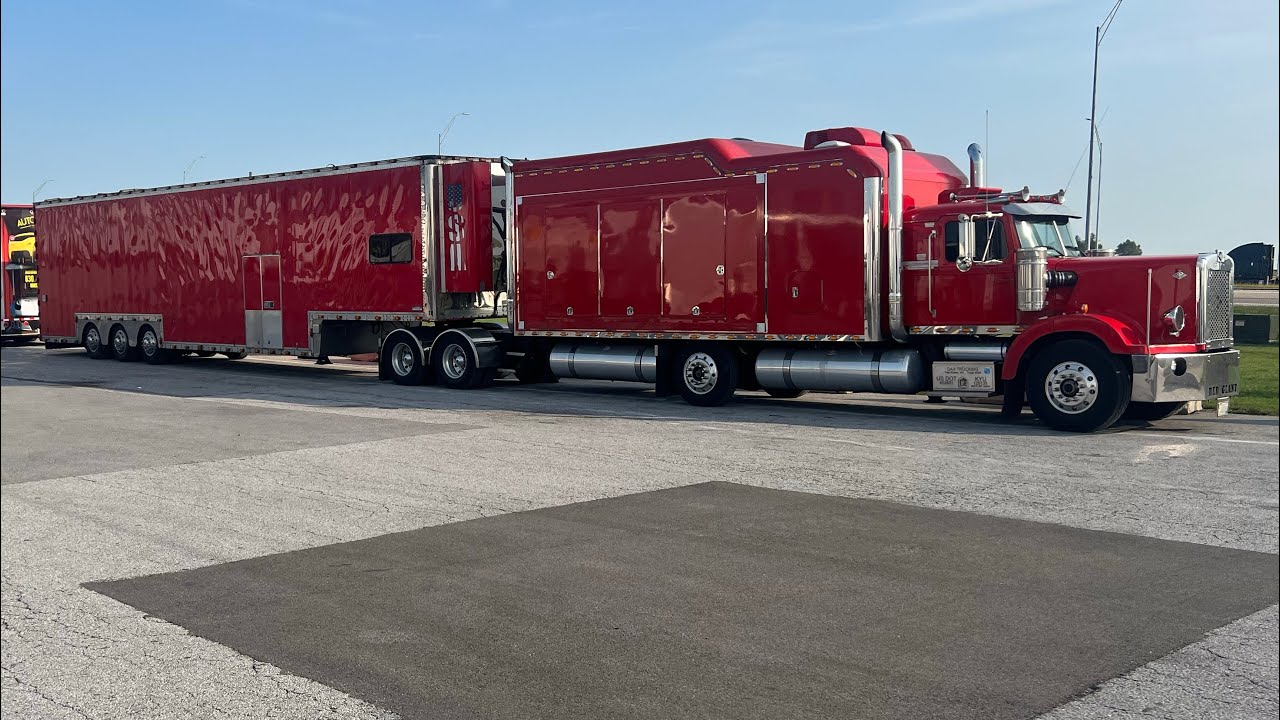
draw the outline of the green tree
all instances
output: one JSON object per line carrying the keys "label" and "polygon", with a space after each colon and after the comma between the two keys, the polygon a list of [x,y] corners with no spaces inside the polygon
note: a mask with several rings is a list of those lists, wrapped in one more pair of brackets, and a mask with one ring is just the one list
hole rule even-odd
{"label": "green tree", "polygon": [[1115,249],[1117,255],[1124,256],[1137,256],[1142,255],[1142,247],[1131,239],[1127,239],[1117,245]]}

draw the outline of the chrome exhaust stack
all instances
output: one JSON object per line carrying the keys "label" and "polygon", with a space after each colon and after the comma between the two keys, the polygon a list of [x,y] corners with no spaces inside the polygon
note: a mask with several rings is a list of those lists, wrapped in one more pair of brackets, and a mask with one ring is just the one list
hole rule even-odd
{"label": "chrome exhaust stack", "polygon": [[897,342],[907,342],[908,336],[904,323],[902,303],[902,260],[903,180],[902,146],[898,139],[887,132],[882,132],[881,143],[888,153],[887,202],[888,210],[887,225],[888,297],[890,334]]}
{"label": "chrome exhaust stack", "polygon": [[972,143],[968,146],[967,151],[970,163],[969,180],[970,186],[976,188],[985,187],[985,162],[981,146],[977,143]]}

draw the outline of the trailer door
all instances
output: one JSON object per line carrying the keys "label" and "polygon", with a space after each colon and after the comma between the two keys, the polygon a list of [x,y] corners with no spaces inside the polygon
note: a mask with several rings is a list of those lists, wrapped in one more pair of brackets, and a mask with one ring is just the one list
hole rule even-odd
{"label": "trailer door", "polygon": [[282,334],[282,324],[280,254],[267,255],[246,255],[242,259],[244,291],[245,327],[245,343],[247,347],[263,349],[283,347]]}

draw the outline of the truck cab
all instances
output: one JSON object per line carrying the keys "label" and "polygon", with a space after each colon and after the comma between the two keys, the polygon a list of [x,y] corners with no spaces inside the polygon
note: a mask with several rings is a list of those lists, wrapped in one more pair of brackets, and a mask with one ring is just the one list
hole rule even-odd
{"label": "truck cab", "polygon": [[1048,425],[1069,430],[1093,430],[1108,426],[1122,415],[1154,420],[1172,413],[1189,401],[1218,399],[1223,407],[1239,389],[1238,353],[1232,349],[1232,259],[1221,253],[1174,256],[1118,257],[1082,248],[1074,222],[1080,216],[1062,203],[1064,193],[1034,196],[1026,187],[1016,193],[983,186],[981,177],[973,174],[969,187],[942,193],[936,204],[912,208],[903,215],[903,253],[904,323],[914,335],[938,334],[1009,338],[983,357],[994,361],[1004,385],[1006,408],[1017,409],[1025,400]]}

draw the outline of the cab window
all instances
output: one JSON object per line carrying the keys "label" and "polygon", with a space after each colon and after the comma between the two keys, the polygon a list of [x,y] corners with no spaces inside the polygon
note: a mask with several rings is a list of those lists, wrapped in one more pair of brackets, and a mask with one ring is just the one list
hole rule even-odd
{"label": "cab window", "polygon": [[[999,217],[993,218],[974,218],[975,240],[975,261],[993,261],[1005,259],[1006,255],[1002,223]],[[945,260],[953,262],[959,258],[959,222],[951,221],[944,226]]]}

